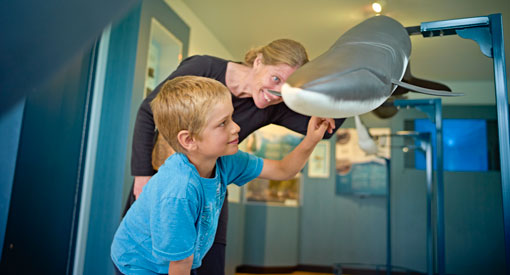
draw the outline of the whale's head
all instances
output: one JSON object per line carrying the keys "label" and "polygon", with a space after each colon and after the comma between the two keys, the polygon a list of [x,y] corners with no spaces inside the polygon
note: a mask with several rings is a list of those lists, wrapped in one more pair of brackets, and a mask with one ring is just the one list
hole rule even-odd
{"label": "whale's head", "polygon": [[283,100],[290,109],[302,114],[338,118],[359,115],[373,110],[386,101],[397,86],[394,84],[395,80],[400,80],[403,76],[407,66],[411,48],[410,40],[406,30],[400,23],[388,17],[378,16],[367,20],[356,26],[340,37],[330,49],[315,59],[309,62],[294,72],[287,80],[282,89]]}

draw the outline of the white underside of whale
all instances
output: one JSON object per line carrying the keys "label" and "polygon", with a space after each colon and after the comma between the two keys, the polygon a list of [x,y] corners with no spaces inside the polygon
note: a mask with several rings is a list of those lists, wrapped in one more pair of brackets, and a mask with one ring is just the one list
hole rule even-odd
{"label": "white underside of whale", "polygon": [[345,118],[369,112],[381,105],[388,97],[371,98],[363,101],[339,100],[334,100],[329,96],[315,92],[293,87],[292,87],[286,83],[282,87],[282,96],[286,105],[295,112],[310,116],[315,116],[331,118]]}

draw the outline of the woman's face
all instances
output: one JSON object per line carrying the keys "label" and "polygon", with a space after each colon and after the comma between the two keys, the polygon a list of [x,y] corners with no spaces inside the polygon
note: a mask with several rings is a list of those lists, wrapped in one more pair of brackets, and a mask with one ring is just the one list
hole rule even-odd
{"label": "woman's face", "polygon": [[255,105],[261,109],[265,108],[271,105],[277,104],[283,101],[281,97],[269,93],[268,90],[281,91],[281,88],[287,79],[297,68],[285,64],[273,65],[266,65],[262,63],[262,57],[259,55],[255,60],[253,66],[253,78],[250,84],[250,88]]}

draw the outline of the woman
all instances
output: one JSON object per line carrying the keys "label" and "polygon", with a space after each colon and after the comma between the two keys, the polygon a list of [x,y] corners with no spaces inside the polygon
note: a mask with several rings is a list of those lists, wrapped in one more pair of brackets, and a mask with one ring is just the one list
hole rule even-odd
{"label": "woman", "polygon": [[[239,143],[254,131],[266,125],[277,124],[302,134],[306,133],[309,117],[293,112],[282,102],[282,98],[271,94],[269,90],[280,91],[287,78],[298,68],[308,61],[307,52],[300,43],[287,39],[278,39],[265,46],[253,49],[246,53],[244,63],[233,62],[210,56],[193,56],[183,60],[179,66],[165,81],[179,76],[188,75],[204,76],[220,81],[231,91],[234,110],[233,119],[241,128],[239,135]],[[134,130],[131,165],[131,173],[136,178],[126,210],[141,192],[143,187],[155,172],[152,163],[152,152],[154,147],[155,133],[155,126],[151,109],[149,104],[159,91],[161,84],[142,102],[138,112]],[[224,203],[221,213],[214,244],[204,259],[202,265],[198,270],[198,274],[224,274],[226,234],[226,230],[228,215],[228,203]],[[329,138],[332,134],[334,128],[338,129],[345,119],[330,120],[330,126],[324,138]],[[160,140],[157,145],[165,146]],[[165,159],[169,154],[160,159]]]}

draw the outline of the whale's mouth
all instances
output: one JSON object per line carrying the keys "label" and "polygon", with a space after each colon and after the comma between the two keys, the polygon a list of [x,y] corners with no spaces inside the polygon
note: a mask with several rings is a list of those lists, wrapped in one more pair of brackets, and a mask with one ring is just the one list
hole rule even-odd
{"label": "whale's mouth", "polygon": [[292,87],[286,83],[282,87],[282,94],[284,102],[290,109],[298,113],[311,116],[316,116],[332,118],[343,118],[368,112],[378,107],[388,98],[384,97],[372,97],[365,100],[360,100],[338,99],[334,99],[328,95],[322,94],[304,89]]}

